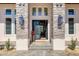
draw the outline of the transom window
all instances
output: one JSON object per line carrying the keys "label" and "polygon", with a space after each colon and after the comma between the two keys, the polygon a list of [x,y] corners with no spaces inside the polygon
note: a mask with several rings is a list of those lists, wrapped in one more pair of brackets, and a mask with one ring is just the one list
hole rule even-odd
{"label": "transom window", "polygon": [[69,22],[69,34],[74,34],[74,18],[69,18],[68,22],[69,20],[68,24]]}
{"label": "transom window", "polygon": [[[44,8],[44,11],[43,9],[39,7],[39,8],[34,7],[33,9],[32,7],[32,16],[47,16],[48,14],[48,8]],[[42,12],[43,11],[45,12]],[[37,15],[37,13],[38,13],[38,14]]]}
{"label": "transom window", "polygon": [[41,16],[42,14],[42,8],[38,8],[38,16]]}
{"label": "transom window", "polygon": [[74,15],[74,9],[68,9],[68,15]]}
{"label": "transom window", "polygon": [[6,9],[6,15],[11,15],[11,9]]}
{"label": "transom window", "polygon": [[47,16],[48,14],[48,8],[44,8],[44,15]]}
{"label": "transom window", "polygon": [[6,34],[11,34],[11,18],[6,18]]}
{"label": "transom window", "polygon": [[32,15],[35,16],[36,16],[36,8],[32,8]]}

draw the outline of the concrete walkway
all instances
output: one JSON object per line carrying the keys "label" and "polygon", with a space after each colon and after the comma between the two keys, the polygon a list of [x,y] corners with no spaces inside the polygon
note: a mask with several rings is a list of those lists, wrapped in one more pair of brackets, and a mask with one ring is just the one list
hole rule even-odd
{"label": "concrete walkway", "polygon": [[44,41],[36,41],[34,42],[30,45],[30,47],[28,51],[16,51],[16,49],[9,51],[4,50],[0,50],[0,56],[79,56],[79,55],[76,55],[66,54],[65,51],[59,51],[61,50],[57,51],[59,50],[55,51],[50,48],[52,48],[49,42],[47,41],[42,42]]}
{"label": "concrete walkway", "polygon": [[0,56],[65,56],[65,55],[64,51],[59,51],[47,50],[30,50],[26,51],[14,51],[11,53],[12,52],[8,53],[10,52],[3,53],[0,53]]}
{"label": "concrete walkway", "polygon": [[59,51],[47,50],[34,50],[22,51],[17,51],[13,50],[15,51],[4,52],[0,53],[0,56],[79,56],[78,54],[67,54],[63,51]]}
{"label": "concrete walkway", "polygon": [[18,54],[15,55],[20,56],[65,56],[65,55],[64,51],[58,51],[46,50],[31,50],[27,51],[26,52],[24,51],[19,51],[15,52]]}

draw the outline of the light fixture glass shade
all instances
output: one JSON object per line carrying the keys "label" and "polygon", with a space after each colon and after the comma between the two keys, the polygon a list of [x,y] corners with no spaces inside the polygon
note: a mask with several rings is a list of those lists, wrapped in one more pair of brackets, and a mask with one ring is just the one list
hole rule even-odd
{"label": "light fixture glass shade", "polygon": [[24,24],[24,19],[22,15],[19,17],[19,23],[22,27]]}
{"label": "light fixture glass shade", "polygon": [[61,29],[63,27],[61,26],[63,23],[63,17],[60,15],[58,15],[58,29]]}

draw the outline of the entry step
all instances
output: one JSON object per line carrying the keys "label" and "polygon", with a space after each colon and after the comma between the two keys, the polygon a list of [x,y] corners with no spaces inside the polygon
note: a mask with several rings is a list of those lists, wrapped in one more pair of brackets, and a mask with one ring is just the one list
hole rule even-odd
{"label": "entry step", "polygon": [[41,42],[39,41],[45,42],[43,41],[48,41],[48,39],[44,38],[39,39],[34,41],[38,41]]}
{"label": "entry step", "polygon": [[51,42],[41,40],[40,41],[36,41],[31,44],[29,48],[30,49],[52,49],[52,47],[50,43]]}

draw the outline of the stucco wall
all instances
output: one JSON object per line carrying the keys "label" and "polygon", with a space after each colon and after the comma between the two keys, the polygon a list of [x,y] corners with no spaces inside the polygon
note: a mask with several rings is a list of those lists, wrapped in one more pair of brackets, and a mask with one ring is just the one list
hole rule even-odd
{"label": "stucco wall", "polygon": [[[79,40],[79,4],[77,3],[78,4],[75,3],[71,4],[73,3],[69,3],[65,4],[66,11],[65,9],[66,16],[64,17],[66,17],[65,22],[65,39],[66,41],[70,41],[72,37],[75,39],[77,38],[78,42]],[[69,33],[68,29],[69,31],[68,26],[68,18],[74,18],[74,34],[69,34],[68,31]],[[68,9],[74,9],[75,13],[75,15],[71,16],[68,15]]]}
{"label": "stucco wall", "polygon": [[16,7],[16,3],[0,3],[0,9],[10,8],[15,9]]}
{"label": "stucco wall", "polygon": [[[16,36],[15,33],[12,32],[12,34],[10,34],[10,35],[6,34],[6,25],[5,25],[5,20],[6,20],[6,18],[11,18],[12,21],[12,24],[13,24],[13,20],[14,20],[14,18],[17,18],[14,16],[14,13],[13,13],[16,8],[16,4],[5,4],[3,3],[3,4],[0,4],[0,41],[6,41],[7,39],[10,39],[11,41],[16,41]],[[6,16],[5,11],[6,9],[11,9],[12,10],[12,15],[9,16]],[[13,31],[14,29],[11,30]],[[12,25],[13,26],[13,25]]]}

